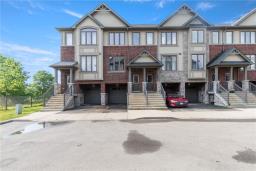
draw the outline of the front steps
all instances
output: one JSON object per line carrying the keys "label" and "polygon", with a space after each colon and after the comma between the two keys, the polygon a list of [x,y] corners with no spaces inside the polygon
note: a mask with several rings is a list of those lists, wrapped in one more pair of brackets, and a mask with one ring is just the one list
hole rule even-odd
{"label": "front steps", "polygon": [[250,92],[247,94],[247,106],[252,107],[256,107],[256,94],[254,94]]}
{"label": "front steps", "polygon": [[52,96],[48,101],[42,111],[62,111],[64,108],[64,95],[62,94],[57,94],[59,95]]}
{"label": "front steps", "polygon": [[[230,93],[229,94],[229,106],[232,107],[256,107],[256,97],[253,93],[249,92],[247,94],[247,102],[241,98],[242,96],[243,98],[244,94],[243,92],[236,91],[238,92]],[[220,93],[221,96],[225,99],[227,99],[227,94]]]}
{"label": "front steps", "polygon": [[146,110],[163,109],[167,109],[165,102],[165,101],[160,93],[155,93],[156,92],[152,93],[148,93],[148,105],[146,102],[146,98],[144,94],[145,93],[130,93],[128,99],[129,97],[129,102],[128,109],[131,110]]}

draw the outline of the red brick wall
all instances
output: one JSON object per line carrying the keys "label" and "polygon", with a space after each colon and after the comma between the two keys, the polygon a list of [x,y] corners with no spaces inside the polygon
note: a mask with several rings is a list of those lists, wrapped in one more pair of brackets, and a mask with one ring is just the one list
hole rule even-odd
{"label": "red brick wall", "polygon": [[74,46],[61,46],[61,61],[74,61],[75,54],[74,51]]}
{"label": "red brick wall", "polygon": [[[104,46],[103,50],[104,52],[104,57],[103,55],[104,61],[104,71],[103,69],[104,75],[104,82],[109,83],[127,83],[128,81],[128,75],[127,66],[126,66],[129,62],[131,60],[136,57],[144,50],[150,51],[149,52],[150,54],[156,57],[157,55],[157,46]],[[123,72],[114,73],[109,71],[109,57],[113,56],[111,57],[117,56],[121,56],[125,57],[125,71]]]}
{"label": "red brick wall", "polygon": [[[256,46],[255,44],[251,45],[240,45],[236,44],[238,45],[210,45],[209,48],[209,56],[210,60],[212,59],[219,54],[224,50],[235,47],[237,49],[242,53],[245,55],[256,55]],[[248,80],[255,81],[256,81],[256,71],[248,71]],[[239,80],[243,80],[244,78],[244,72],[243,72],[239,70],[238,71],[234,71],[234,75],[236,72],[237,76],[238,81]],[[222,75],[224,73],[219,73],[219,75]]]}

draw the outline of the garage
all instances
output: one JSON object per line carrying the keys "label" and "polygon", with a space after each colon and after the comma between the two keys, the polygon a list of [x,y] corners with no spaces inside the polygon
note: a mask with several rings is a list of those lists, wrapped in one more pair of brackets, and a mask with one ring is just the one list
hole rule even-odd
{"label": "garage", "polygon": [[168,96],[169,95],[178,95],[179,93],[179,89],[180,83],[164,83],[162,84],[164,89]]}
{"label": "garage", "polygon": [[202,100],[201,101],[202,97],[200,96],[203,96],[202,91],[204,87],[205,83],[186,83],[185,88],[185,95],[187,99],[188,99],[190,103],[200,103]]}
{"label": "garage", "polygon": [[113,104],[127,104],[127,85],[125,84],[109,84],[111,85],[107,85],[108,91],[108,102],[110,105]]}
{"label": "garage", "polygon": [[96,105],[100,105],[101,103],[100,84],[92,84],[90,85],[81,85],[80,87],[82,91],[84,94],[84,102],[85,104]]}

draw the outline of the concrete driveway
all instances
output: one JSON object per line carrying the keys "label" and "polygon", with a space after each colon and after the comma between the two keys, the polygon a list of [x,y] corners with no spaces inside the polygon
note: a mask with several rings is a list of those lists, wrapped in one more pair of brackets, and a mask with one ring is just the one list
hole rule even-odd
{"label": "concrete driveway", "polygon": [[256,170],[256,125],[255,120],[177,120],[170,118],[154,118],[156,119],[114,120],[74,121],[44,122],[40,124],[32,122],[13,122],[1,125],[1,153],[0,164],[1,170],[74,170],[109,170],[113,171],[132,170],[193,170],[197,171],[202,170],[221,170],[225,171],[229,170],[233,171],[238,170]]}

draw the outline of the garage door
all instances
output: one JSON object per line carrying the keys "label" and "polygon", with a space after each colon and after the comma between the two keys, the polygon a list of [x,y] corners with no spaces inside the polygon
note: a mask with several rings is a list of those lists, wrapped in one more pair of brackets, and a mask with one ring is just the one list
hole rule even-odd
{"label": "garage door", "polygon": [[186,97],[189,101],[191,103],[198,103],[199,102],[198,93],[198,89],[196,88],[186,88],[186,92],[185,93]]}
{"label": "garage door", "polygon": [[126,104],[127,102],[127,87],[126,85],[120,86],[111,85],[110,87],[109,85],[109,91],[108,98],[109,96],[108,100],[109,104]]}
{"label": "garage door", "polygon": [[88,104],[97,105],[101,104],[100,88],[100,86],[92,86],[90,87],[86,87],[86,89],[84,91],[84,98],[85,104]]}

